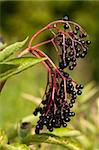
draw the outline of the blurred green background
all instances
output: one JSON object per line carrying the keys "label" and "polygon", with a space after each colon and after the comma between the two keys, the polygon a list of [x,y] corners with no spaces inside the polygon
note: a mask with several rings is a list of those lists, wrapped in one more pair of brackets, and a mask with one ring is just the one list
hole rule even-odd
{"label": "blurred green background", "polygon": [[[89,52],[85,59],[80,61],[78,65],[75,70],[71,73],[72,77],[79,83],[87,84],[91,81],[94,81],[96,87],[99,85],[99,1],[44,1],[0,1],[0,9],[1,13],[0,20],[0,34],[8,45],[17,41],[25,39],[27,36],[31,37],[35,33],[50,22],[61,18],[66,15],[70,18],[69,19],[74,21],[81,25],[88,33],[92,42],[92,43],[89,49]],[[46,85],[46,71],[44,67],[40,64],[39,64],[34,67],[9,79],[5,85],[0,97],[0,128],[4,128],[11,125],[13,123],[18,122],[21,118],[31,114],[33,110],[37,103],[26,99],[32,99],[31,96],[42,97],[43,92]],[[45,47],[45,52],[56,62],[56,57],[51,51],[51,47]],[[40,40],[45,40],[48,36],[46,33]],[[93,97],[93,101],[94,101],[96,97]]]}

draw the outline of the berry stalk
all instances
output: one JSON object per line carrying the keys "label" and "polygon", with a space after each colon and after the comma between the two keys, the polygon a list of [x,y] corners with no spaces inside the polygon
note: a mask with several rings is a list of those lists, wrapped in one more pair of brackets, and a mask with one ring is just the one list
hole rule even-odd
{"label": "berry stalk", "polygon": [[[65,70],[65,68],[72,70],[77,66],[77,59],[80,58],[84,58],[88,52],[88,48],[91,42],[85,38],[89,37],[88,36],[84,29],[81,26],[74,22],[67,19],[69,18],[65,16],[63,19],[55,21],[50,23],[46,26],[33,35],[29,42],[28,47],[27,49],[22,52],[19,56],[21,56],[28,53],[29,52],[35,57],[45,57],[48,59],[42,62],[45,67],[46,67],[48,74],[47,79],[47,83],[45,91],[41,104],[37,107],[33,113],[35,116],[39,113],[41,114],[37,123],[35,131],[38,135],[41,129],[42,130],[45,125],[49,131],[53,131],[54,128],[60,128],[61,126],[66,127],[68,122],[70,121],[71,117],[75,115],[75,113],[71,111],[71,109],[76,101],[77,97],[77,96],[82,94],[83,85],[78,85]],[[51,43],[57,53],[59,63],[57,67],[52,60],[42,51],[40,50],[40,46]],[[32,47],[32,42],[41,34],[47,30],[48,30],[53,34],[53,38],[51,34],[50,39],[44,41],[33,46]]]}

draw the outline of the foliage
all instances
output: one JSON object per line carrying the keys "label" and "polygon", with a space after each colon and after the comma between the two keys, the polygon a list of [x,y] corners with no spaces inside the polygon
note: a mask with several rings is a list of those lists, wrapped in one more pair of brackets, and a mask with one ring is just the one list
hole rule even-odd
{"label": "foliage", "polygon": [[21,49],[24,45],[28,39],[28,36],[24,41],[20,42],[16,42],[16,43],[9,46],[4,49],[0,52],[0,62],[4,60],[11,55],[16,52],[20,50],[21,50]]}
{"label": "foliage", "polygon": [[31,67],[36,64],[45,59],[40,58],[42,59],[33,58],[29,57],[22,57],[24,58],[20,57],[22,58],[17,58],[7,61],[3,63],[0,63],[0,81],[1,81],[5,80],[14,75],[19,73],[24,70],[29,68],[30,67]]}
{"label": "foliage", "polygon": [[18,42],[7,47],[0,52],[0,83],[1,81],[0,85],[1,84],[0,88],[2,89],[2,82],[3,82],[9,78],[10,77],[21,72],[22,71],[29,68],[43,60],[45,59],[43,58],[40,59],[36,58],[28,57],[14,58],[9,60],[5,60],[9,57],[14,53],[17,51],[19,51],[23,46],[26,42],[28,38],[27,37],[24,41],[20,42]]}

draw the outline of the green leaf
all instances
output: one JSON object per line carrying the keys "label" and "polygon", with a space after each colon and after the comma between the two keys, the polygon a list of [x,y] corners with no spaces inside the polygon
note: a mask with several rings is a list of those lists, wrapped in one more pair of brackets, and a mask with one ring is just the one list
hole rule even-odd
{"label": "green leaf", "polygon": [[[11,63],[7,62],[3,63],[1,61],[0,66],[0,75],[1,77],[4,76],[5,72],[6,74],[10,73],[15,70],[16,67],[18,67],[18,65],[15,65]],[[6,81],[7,80],[2,80],[4,81],[0,81],[0,93],[2,89]]]}
{"label": "green leaf", "polygon": [[[23,143],[27,145],[33,144],[36,143],[46,143],[60,145],[66,148],[68,148],[68,150],[81,150],[81,146],[79,142],[74,136],[78,136],[78,138],[80,134],[81,136],[81,133],[77,130],[63,128],[59,129],[53,129],[55,130],[51,133],[52,132],[46,133],[44,133],[37,135],[36,134],[32,135],[33,131],[32,126],[30,127],[29,125],[28,128],[21,129],[19,125],[19,127],[18,134],[20,138],[20,139],[22,142]],[[30,123],[30,125],[32,125],[31,123],[34,121],[32,116],[30,116],[28,117],[23,119],[21,123],[24,122]]]}
{"label": "green leaf", "polygon": [[8,139],[4,131],[0,130],[0,145],[5,144],[8,142]]}
{"label": "green leaf", "polygon": [[5,43],[4,45],[1,41],[0,44],[0,51],[5,48],[7,44]]}
{"label": "green leaf", "polygon": [[6,80],[2,81],[0,83],[0,92],[1,92],[5,84]]}
{"label": "green leaf", "polygon": [[93,144],[92,143],[92,142],[89,138],[89,137],[85,135],[80,135],[82,136],[77,137],[77,139],[83,147],[84,150],[88,149],[89,150],[91,149]]}
{"label": "green leaf", "polygon": [[24,144],[20,144],[16,143],[14,144],[10,144],[12,145],[7,144],[0,146],[0,150],[30,150],[30,148]]}
{"label": "green leaf", "polygon": [[38,135],[31,135],[33,132],[32,126],[30,128],[30,125],[32,125],[32,122],[34,123],[34,119],[33,118],[35,117],[31,116],[27,116],[29,117],[23,119],[21,123],[24,122],[30,123],[30,124],[27,128],[23,128],[23,129],[19,127],[18,134],[23,143],[30,145],[28,144],[33,143],[42,143],[57,144],[67,148],[71,150],[78,150],[76,149],[80,150],[81,149],[81,145],[80,147],[79,142],[75,137],[79,137],[80,134],[81,136],[81,133],[77,130],[72,129],[68,128],[62,128],[54,129],[54,131],[52,132],[48,132],[47,134],[45,133]]}
{"label": "green leaf", "polygon": [[0,52],[0,61],[2,61],[9,57],[11,55],[15,52],[20,51],[18,50],[22,50],[20,49],[24,46],[28,39],[28,36],[24,41],[20,42],[17,42],[7,47]]}
{"label": "green leaf", "polygon": [[81,146],[75,142],[75,140],[70,139],[72,138],[67,138],[56,136],[52,134],[47,134],[41,133],[43,134],[35,135],[27,135],[24,139],[23,137],[22,142],[28,145],[34,143],[46,143],[60,145],[66,148],[68,148],[68,150],[82,150]]}
{"label": "green leaf", "polygon": [[12,145],[15,146],[16,149],[19,150],[30,150],[30,148],[24,144],[20,144],[16,143]]}
{"label": "green leaf", "polygon": [[0,63],[0,81],[3,81],[14,75],[19,73],[22,72],[22,71],[27,69],[40,62],[46,59],[47,58],[39,58],[25,57],[21,58],[23,57],[19,58],[17,58],[13,59],[8,62]]}
{"label": "green leaf", "polygon": [[[81,135],[80,131],[68,128],[57,128],[53,130],[52,134],[58,136],[72,137],[78,136]],[[50,135],[50,132],[49,133]]]}
{"label": "green leaf", "polygon": [[10,71],[18,67],[18,65],[16,65],[10,62],[3,62],[5,63],[1,62],[0,63],[0,74],[2,74],[8,71]]}
{"label": "green leaf", "polygon": [[40,114],[36,116],[32,115],[30,115],[26,117],[23,118],[20,123],[26,122],[30,122],[33,126],[36,125],[37,122],[39,118]]}

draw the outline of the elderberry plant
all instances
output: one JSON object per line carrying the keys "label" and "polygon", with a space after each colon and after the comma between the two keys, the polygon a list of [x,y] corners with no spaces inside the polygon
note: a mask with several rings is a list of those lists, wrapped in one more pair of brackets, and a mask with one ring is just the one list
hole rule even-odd
{"label": "elderberry plant", "polygon": [[[40,116],[36,126],[35,133],[38,134],[40,133],[40,129],[41,131],[45,125],[49,131],[53,131],[54,128],[60,128],[61,126],[66,127],[68,122],[70,121],[71,117],[75,116],[75,113],[71,111],[71,109],[76,100],[77,96],[82,94],[83,85],[78,85],[76,81],[74,81],[70,75],[65,70],[65,68],[69,68],[67,69],[72,70],[77,66],[77,61],[79,58],[83,58],[87,55],[88,47],[91,42],[87,39],[88,35],[87,34],[81,26],[76,23],[72,21],[69,21],[67,16],[66,15],[63,19],[55,21],[50,23],[46,26],[33,35],[29,43],[28,48],[19,55],[20,56],[28,52],[29,52],[35,57],[46,57],[46,60],[42,62],[46,68],[48,72],[47,83],[46,88],[41,104],[37,107],[33,113],[36,117],[39,111],[40,115]],[[44,52],[40,50],[40,46],[45,45],[51,43],[55,49],[57,53],[58,57],[58,66],[56,66],[53,62]],[[33,40],[43,32],[47,31],[45,30],[49,30],[51,33],[51,38],[47,40],[33,46],[32,44]]]}

